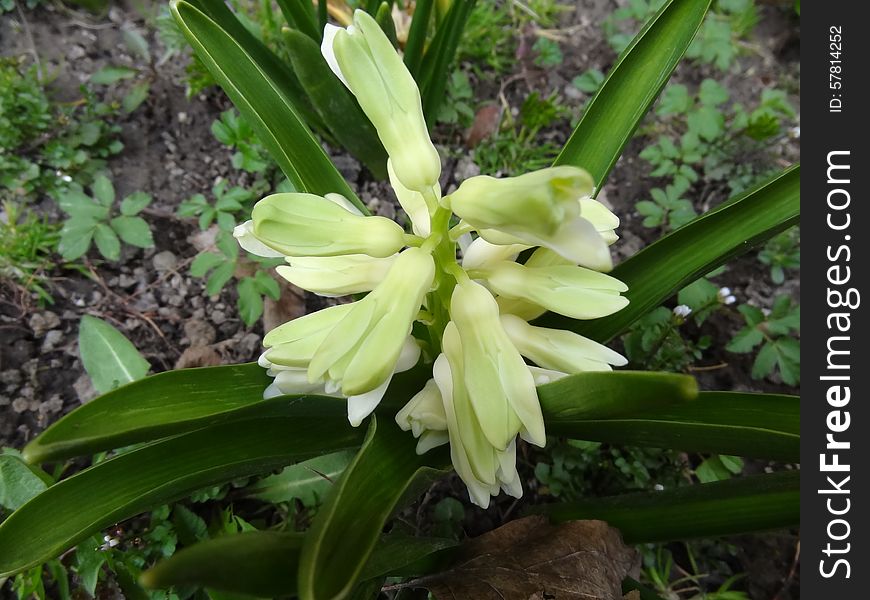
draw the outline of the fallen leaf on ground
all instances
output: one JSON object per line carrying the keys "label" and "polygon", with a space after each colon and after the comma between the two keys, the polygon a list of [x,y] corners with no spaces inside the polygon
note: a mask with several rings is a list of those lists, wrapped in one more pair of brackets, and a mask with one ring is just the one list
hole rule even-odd
{"label": "fallen leaf on ground", "polygon": [[287,282],[282,278],[276,277],[281,289],[281,294],[278,302],[266,296],[264,303],[263,326],[265,333],[282,324],[305,315],[306,313],[305,292],[300,288]]}
{"label": "fallen leaf on ground", "polygon": [[623,544],[620,532],[601,521],[592,520],[567,522],[559,525],[551,525],[544,516],[531,516],[511,522],[466,543],[455,566],[446,571],[418,580],[418,587],[427,587],[437,600],[619,600],[623,598],[621,587],[623,579],[637,569],[638,554],[635,550]]}
{"label": "fallen leaf on ground", "polygon": [[208,346],[194,346],[186,349],[177,360],[174,368],[178,369],[193,368],[219,365],[223,364],[223,360],[219,354],[212,348]]}

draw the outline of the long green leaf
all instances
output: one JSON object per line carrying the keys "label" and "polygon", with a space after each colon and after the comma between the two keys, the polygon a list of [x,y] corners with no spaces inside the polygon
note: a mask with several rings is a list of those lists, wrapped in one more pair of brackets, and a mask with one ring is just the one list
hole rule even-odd
{"label": "long green leaf", "polygon": [[386,178],[387,154],[377,135],[376,131],[355,100],[348,92],[344,85],[334,76],[322,55],[319,46],[302,33],[292,30],[285,30],[283,36],[295,73],[322,119],[338,141],[352,154],[364,163],[374,176],[380,179]]}
{"label": "long green leaf", "polygon": [[255,363],[248,364],[172,371],[155,375],[114,390],[83,405],[53,424],[24,448],[23,455],[30,464],[84,455],[169,436],[231,419],[237,410],[261,403],[263,391],[270,381],[264,370]]}
{"label": "long green leaf", "polygon": [[116,387],[138,380],[145,376],[150,369],[150,365],[142,356],[132,343],[119,331],[108,323],[86,314],[81,319],[78,338],[80,355],[84,366],[97,391],[104,393]]}
{"label": "long green leaf", "polygon": [[536,324],[554,328],[569,329],[596,340],[606,342],[627,329],[634,322],[672,295],[693,281],[798,222],[800,213],[800,166],[794,166],[755,188],[702,215],[690,223],[655,242],[616,267],[610,274],[628,285],[626,296],[630,302],[627,307],[610,316],[589,321],[579,321],[551,313],[540,318]]}
{"label": "long green leaf", "polygon": [[299,190],[321,195],[332,192],[339,193],[348,198],[363,211],[367,210],[332,164],[324,151],[301,120],[291,100],[281,89],[269,72],[250,51],[207,15],[185,1],[172,0],[171,8],[182,31],[201,59],[236,106],[245,117],[285,174]]}
{"label": "long green leaf", "polygon": [[424,115],[431,128],[434,123],[437,112],[445,94],[448,73],[454,58],[469,16],[477,0],[454,0],[443,21],[440,25],[428,49],[423,57],[419,75],[417,81],[421,91]]}
{"label": "long green leaf", "polygon": [[695,485],[657,492],[643,492],[603,498],[594,498],[578,502],[543,505],[534,508],[532,512],[545,513],[556,522],[583,519],[598,519],[606,521],[621,531],[625,542],[631,544],[717,536],[798,526],[800,519],[800,476],[798,470],[744,477],[713,483]]}
{"label": "long green leaf", "polygon": [[669,0],[644,27],[622,54],[597,93],[590,102],[577,126],[554,164],[569,164],[584,168],[592,175],[598,190],[604,185],[611,170],[634,131],[658,95],[693,39],[710,5],[711,0]]}
{"label": "long green leaf", "polygon": [[[304,534],[257,531],[222,537],[198,543],[182,550],[144,573],[140,580],[145,587],[155,589],[190,585],[264,597],[285,596],[295,594],[297,587],[297,571],[300,553],[304,538]],[[435,538],[417,538],[395,535],[386,535],[377,543],[376,548],[363,570],[362,578],[366,580],[387,575],[422,575],[444,565],[450,550],[459,544],[455,540]]]}
{"label": "long green leaf", "polygon": [[[97,398],[73,411],[51,426],[25,447],[24,457],[31,464],[74,457],[157,439],[210,425],[273,410],[262,402],[262,393],[271,380],[257,363],[246,364],[179,370],[151,376]],[[392,410],[393,414],[421,389],[431,371],[422,366],[396,375],[379,410]]]}
{"label": "long green leaf", "polygon": [[346,420],[346,402],[335,399],[302,397],[290,402],[274,403],[283,410],[271,416],[248,419],[217,425],[150,444],[98,464],[54,485],[25,504],[0,525],[0,576],[20,571],[50,559],[101,529],[161,504],[177,499],[203,487],[273,470],[291,463],[325,453],[354,447],[361,442],[361,430],[350,427]]}
{"label": "long green leaf", "polygon": [[184,549],[141,575],[140,582],[145,588],[158,589],[174,586],[193,586],[214,588],[218,590],[269,598],[294,594],[297,586],[297,567],[304,534],[257,531],[224,536],[199,543]]}
{"label": "long green leaf", "polygon": [[585,372],[566,377],[549,384],[538,387],[538,394],[548,428],[583,421],[634,416],[640,412],[656,412],[671,406],[693,401],[698,395],[697,383],[691,376],[669,373],[617,371],[613,372]]}
{"label": "long green leaf", "polygon": [[317,22],[317,18],[314,12],[313,3],[309,0],[277,0],[280,9],[288,23],[304,34],[315,42],[319,44],[322,38],[322,29],[318,28]]}
{"label": "long green leaf", "polygon": [[695,401],[654,407],[625,414],[621,417],[592,419],[580,417],[576,418],[567,413],[556,416],[547,413],[548,404],[542,400],[548,433],[586,440],[638,446],[648,446],[698,452],[707,452],[796,462],[800,460],[799,398],[791,396],[729,392],[701,392]]}
{"label": "long green leaf", "polygon": [[280,91],[286,96],[308,125],[325,133],[325,126],[321,121],[291,69],[243,24],[223,0],[185,0],[210,18],[250,54],[258,65],[275,84]]}
{"label": "long green leaf", "polygon": [[320,600],[345,598],[350,594],[362,574],[366,562],[378,541],[384,524],[419,474],[431,470],[427,465],[439,460],[447,464],[439,451],[422,457],[416,455],[414,438],[399,430],[390,420],[373,418],[365,441],[354,461],[348,467],[316,516],[303,545],[299,568],[299,595],[302,600]]}
{"label": "long green leaf", "polygon": [[434,0],[419,0],[416,4],[404,51],[404,61],[410,73],[417,78],[422,60],[425,43],[429,27]]}

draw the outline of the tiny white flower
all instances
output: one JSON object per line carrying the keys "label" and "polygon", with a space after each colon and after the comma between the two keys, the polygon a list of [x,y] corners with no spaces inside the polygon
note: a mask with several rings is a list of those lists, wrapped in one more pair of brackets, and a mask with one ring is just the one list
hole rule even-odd
{"label": "tiny white flower", "polygon": [[692,313],[692,309],[688,306],[682,304],[675,307],[672,312],[676,316],[684,319]]}

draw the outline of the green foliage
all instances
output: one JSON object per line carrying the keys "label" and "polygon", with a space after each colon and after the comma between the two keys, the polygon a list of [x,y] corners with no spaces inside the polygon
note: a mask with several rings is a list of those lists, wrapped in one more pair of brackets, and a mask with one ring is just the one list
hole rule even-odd
{"label": "green foliage", "polygon": [[58,250],[65,260],[75,260],[87,253],[93,240],[102,257],[116,262],[120,257],[121,242],[140,248],[152,248],[154,244],[149,224],[138,215],[151,203],[151,196],[143,192],[135,192],[124,198],[116,212],[114,208],[115,190],[110,180],[105,175],[97,175],[91,187],[91,196],[86,195],[80,186],[74,184],[68,189],[58,193],[58,205],[69,217],[63,224]]}
{"label": "green foliage", "polygon": [[51,223],[44,217],[37,216],[35,212],[23,208],[20,204],[7,200],[2,204],[6,219],[0,220],[0,280],[8,281],[29,293],[35,294],[40,303],[54,303],[47,288],[48,282],[48,274],[55,265],[52,254],[59,241],[58,226]]}
{"label": "green foliage", "polygon": [[670,450],[613,446],[596,442],[573,440],[551,440],[545,452],[535,465],[535,475],[540,485],[537,493],[565,501],[578,500],[591,495],[606,495],[632,490],[652,489],[656,485],[670,488],[686,483],[685,476],[686,467],[682,464],[678,453]]}
{"label": "green foliage", "polygon": [[695,475],[701,483],[706,483],[728,479],[735,475],[741,474],[744,466],[743,460],[739,457],[726,455],[712,455],[701,462],[695,469]]}
{"label": "green foliage", "polygon": [[256,138],[253,131],[244,119],[243,120],[233,108],[222,113],[220,118],[212,123],[211,130],[216,139],[226,146],[234,147],[236,151],[232,157],[232,164],[234,168],[253,173],[261,173],[270,167],[275,168],[274,162],[268,157],[265,150]]}
{"label": "green foliage", "polygon": [[213,203],[208,201],[203,194],[196,194],[181,203],[177,210],[178,216],[183,218],[198,217],[198,224],[201,230],[206,230],[215,222],[222,231],[231,233],[242,213],[250,212],[249,203],[254,199],[254,193],[238,186],[228,187],[228,182],[224,179],[219,179],[212,188],[211,192],[214,199]]}
{"label": "green foliage", "polygon": [[[469,61],[477,76],[488,78],[495,77],[508,71],[515,64],[517,46],[519,38],[515,33],[522,31],[530,24],[535,24],[541,27],[549,27],[554,25],[558,16],[566,7],[553,0],[534,0],[520,4],[512,2],[477,2],[469,17],[457,54],[459,62]],[[550,58],[555,58],[558,51],[559,60],[555,64],[561,63],[561,52],[556,44],[554,53],[553,41],[548,40],[543,44],[543,52]],[[536,51],[540,52],[542,48],[538,47]]]}
{"label": "green foliage", "polygon": [[681,372],[703,356],[703,351],[710,347],[713,339],[707,334],[694,341],[683,334],[680,328],[685,322],[684,318],[665,307],[659,307],[637,321],[624,339],[626,354],[632,364],[641,365],[648,369]]}
{"label": "green foliage", "polygon": [[244,493],[261,500],[274,503],[289,502],[297,498],[305,508],[316,508],[343,472],[353,457],[353,453],[344,451],[325,455],[295,464],[286,468],[280,473],[266,477],[247,487]]}
{"label": "green foliage", "polygon": [[758,107],[748,112],[740,103],[730,103],[730,93],[714,79],[704,79],[694,94],[683,84],[671,84],[663,92],[655,112],[662,119],[649,129],[658,135],[639,155],[654,167],[650,174],[670,182],[651,191],[652,199],[638,202],[636,208],[644,218],[644,226],[674,229],[693,219],[696,214],[690,199],[701,181],[708,187],[715,184],[729,187],[732,193],[739,193],[765,176],[774,160],[766,149],[771,140],[781,132],[783,123],[796,116],[782,91],[771,89],[763,90]]}
{"label": "green foliage", "polygon": [[778,286],[785,281],[786,270],[800,269],[800,229],[795,227],[769,240],[758,254],[758,259],[761,263],[770,267],[771,281]]}
{"label": "green foliage", "polygon": [[800,308],[789,296],[781,295],[776,298],[769,312],[748,304],[737,307],[747,325],[736,333],[726,348],[729,352],[742,353],[752,352],[760,346],[751,371],[753,378],[760,379],[771,376],[774,372],[778,372],[783,382],[793,386],[800,382],[800,342],[795,336],[800,332]]}
{"label": "green foliage", "polygon": [[[191,264],[190,271],[194,277],[206,277],[205,287],[208,294],[213,295],[220,293],[227,283],[241,270],[239,266],[241,259],[247,263],[251,261],[265,269],[281,263],[280,259],[264,259],[250,255],[249,259],[243,259],[240,255],[237,242],[229,232],[224,231],[218,235],[215,247],[217,251],[208,251],[200,253]],[[252,275],[241,275],[237,284],[238,308],[240,315],[247,326],[253,325],[261,316],[264,308],[263,295],[276,300],[280,298],[280,288],[276,280],[265,272],[258,270]]]}
{"label": "green foliage", "polygon": [[[738,551],[733,545],[717,540],[679,543],[682,564],[677,564],[673,553],[669,547],[662,545],[647,545],[641,547],[643,559],[643,576],[663,598],[685,598],[689,600],[749,600],[749,596],[744,592],[731,589],[743,577],[743,573],[733,574],[733,560]],[[707,589],[710,584],[715,585],[715,581],[708,582],[711,578],[711,574],[732,574],[714,589]]]}
{"label": "green foliage", "polygon": [[453,497],[444,497],[435,505],[432,516],[433,520],[432,534],[441,537],[451,539],[461,539],[462,533],[462,523],[465,518],[465,508],[462,502]]}
{"label": "green foliage", "polygon": [[604,81],[605,77],[603,73],[596,69],[590,69],[572,79],[572,85],[578,89],[588,94],[594,94],[600,87]]}
{"label": "green foliage", "polygon": [[56,104],[51,100],[35,66],[26,68],[20,59],[2,58],[0,62],[0,197],[7,199],[30,199],[66,190],[73,182],[86,186],[105,165],[105,159],[120,152],[124,145],[115,137],[121,128],[106,121],[114,114],[116,108],[98,101],[87,87],[80,87],[82,98],[79,102]]}
{"label": "green foliage", "polygon": [[[750,34],[758,20],[754,0],[718,0],[713,5],[695,38],[686,53],[686,57],[704,64],[710,64],[722,71],[728,71],[738,54],[740,41]],[[630,0],[627,6],[619,8],[605,19],[603,27],[607,40],[615,52],[620,53],[627,47],[639,25],[653,16],[664,5],[664,0]]]}
{"label": "green foliage", "polygon": [[[13,11],[16,6],[16,0],[0,0],[0,14]],[[43,0],[25,0],[21,3],[24,8],[31,10],[35,8],[41,4]]]}
{"label": "green foliage", "polygon": [[512,175],[542,168],[548,165],[558,153],[559,147],[554,143],[540,140],[540,133],[570,116],[570,110],[562,104],[556,91],[546,97],[537,92],[532,92],[524,101],[520,109],[518,118],[505,114],[499,131],[491,137],[484,140],[474,150],[475,163],[480,167],[482,172]]}
{"label": "green foliage", "polygon": [[535,54],[534,63],[543,68],[556,67],[562,64],[564,57],[557,41],[544,37],[539,37],[533,45],[532,49]]}
{"label": "green foliage", "polygon": [[650,193],[653,201],[638,201],[635,206],[637,210],[644,218],[643,225],[647,227],[661,227],[667,230],[677,229],[695,218],[697,214],[691,201],[682,196],[688,191],[688,183],[683,179],[678,179],[675,183],[667,185],[665,189],[653,188]]}
{"label": "green foliage", "polygon": [[472,124],[475,114],[473,106],[473,90],[468,75],[460,70],[456,70],[451,75],[447,83],[446,98],[439,106],[437,118],[438,122],[452,124],[467,127]]}

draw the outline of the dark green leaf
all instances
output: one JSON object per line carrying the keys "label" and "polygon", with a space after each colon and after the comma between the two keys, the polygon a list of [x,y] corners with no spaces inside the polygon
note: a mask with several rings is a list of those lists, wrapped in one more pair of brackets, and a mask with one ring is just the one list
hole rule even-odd
{"label": "dark green leaf", "polygon": [[302,600],[343,597],[351,591],[359,580],[366,562],[380,537],[383,526],[417,475],[424,471],[430,471],[426,464],[446,465],[446,459],[438,452],[421,457],[414,452],[415,440],[400,430],[389,420],[372,418],[364,444],[353,462],[349,465],[314,519],[305,540],[300,558],[299,581],[299,595]]}
{"label": "dark green leaf", "polygon": [[0,507],[11,510],[15,510],[47,488],[47,484],[30,469],[19,457],[12,454],[0,454]]}
{"label": "dark green leaf", "polygon": [[711,0],[671,0],[664,3],[659,11],[644,27],[622,54],[600,89],[587,106],[580,121],[554,164],[569,164],[584,168],[592,175],[597,191],[602,188],[611,170],[634,131],[665,84],[693,38],[709,7]]}
{"label": "dark green leaf", "polygon": [[265,472],[324,453],[357,446],[362,432],[346,424],[346,402],[322,397],[302,398],[291,401],[282,397],[278,403],[264,403],[274,414],[216,425],[154,443],[109,459],[56,484],[24,505],[0,525],[0,547],[5,548],[0,560],[0,576],[20,571],[55,556],[102,528],[207,486]]}
{"label": "dark green leaf", "polygon": [[285,468],[281,473],[267,477],[246,488],[245,493],[255,498],[272,503],[287,502],[297,498],[304,506],[313,507],[318,505],[351,461],[354,455],[350,452],[340,452],[320,456]]}
{"label": "dark green leaf", "polygon": [[296,74],[318,113],[338,141],[357,158],[362,161],[375,177],[382,179],[386,177],[387,154],[378,138],[376,130],[342,83],[332,73],[321,53],[318,45],[302,33],[286,29],[283,36]]}
{"label": "dark green leaf", "polygon": [[[289,78],[293,77],[271,52],[241,28],[231,13],[223,18],[220,25],[213,20],[214,14],[207,15],[190,3],[176,0],[171,6],[177,22],[198,55],[257,134],[285,174],[299,190],[316,194],[339,193],[351,201],[367,215],[367,210],[330,161],[327,155],[300,118],[298,105],[288,95]],[[213,6],[213,10],[227,11],[225,7]]]}
{"label": "dark green leaf", "polygon": [[[235,410],[261,404],[263,391],[271,380],[255,362],[248,364],[172,371],[158,374],[116,389],[81,406],[52,425],[24,448],[23,456],[30,463],[52,461],[89,454],[173,435],[232,419]],[[138,379],[138,372],[132,372],[131,380]]]}
{"label": "dark green leaf", "polygon": [[779,473],[737,478],[721,482],[689,486],[657,492],[634,493],[611,497],[590,499],[578,502],[547,505],[535,508],[535,512],[544,512],[557,522],[581,519],[600,519],[621,530],[625,543],[632,544],[717,536],[780,528],[795,527],[800,523],[799,471],[788,471]]}
{"label": "dark green leaf", "polygon": [[569,431],[574,424],[591,420],[617,418],[642,413],[654,413],[667,407],[693,401],[698,395],[697,384],[692,377],[680,374],[633,371],[618,371],[614,372],[584,372],[569,376],[538,388],[538,394],[549,432],[558,433]]}
{"label": "dark green leaf", "polygon": [[730,392],[700,392],[696,401],[668,403],[645,410],[640,407],[611,418],[588,418],[576,417],[570,412],[552,414],[547,388],[560,382],[539,387],[548,433],[577,439],[640,446],[671,448],[688,451],[746,456],[794,462],[799,461],[800,432],[799,399],[792,396]]}

